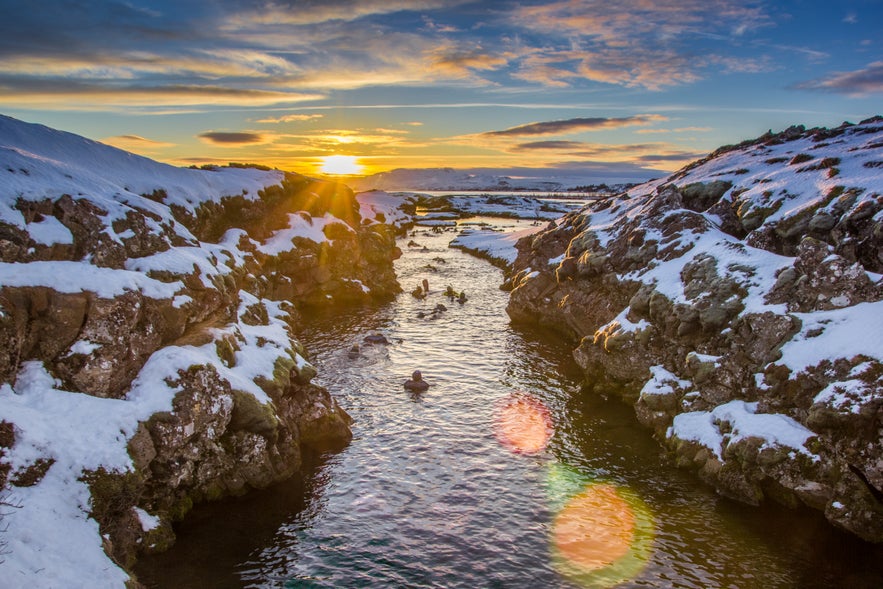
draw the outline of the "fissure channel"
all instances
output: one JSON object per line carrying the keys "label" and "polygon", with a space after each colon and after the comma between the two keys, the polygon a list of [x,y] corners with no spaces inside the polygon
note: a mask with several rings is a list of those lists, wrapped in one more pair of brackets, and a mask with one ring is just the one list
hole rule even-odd
{"label": "fissure channel", "polygon": [[[165,554],[143,558],[138,567],[139,580],[149,587],[798,587],[883,587],[878,548],[833,529],[819,514],[773,506],[751,508],[718,496],[689,472],[677,470],[623,402],[581,394],[581,374],[572,361],[568,345],[555,336],[512,327],[505,312],[507,293],[499,290],[503,274],[487,262],[447,247],[454,233],[420,228],[400,243],[404,254],[395,267],[405,292],[387,306],[329,311],[306,318],[301,337],[320,373],[315,382],[329,388],[354,419],[352,443],[340,452],[319,457],[309,476],[234,500],[203,506],[179,526],[177,545]],[[418,369],[430,387],[425,392],[410,392],[402,385]],[[419,300],[408,292],[426,279],[430,288],[427,297]],[[445,296],[446,287],[465,294],[465,303]]]}

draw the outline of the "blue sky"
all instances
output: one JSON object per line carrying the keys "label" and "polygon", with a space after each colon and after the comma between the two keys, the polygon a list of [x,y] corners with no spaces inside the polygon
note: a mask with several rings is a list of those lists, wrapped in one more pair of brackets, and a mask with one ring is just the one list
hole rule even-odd
{"label": "blue sky", "polygon": [[465,0],[262,1],[256,0],[172,1],[0,0],[0,113],[82,134],[164,161],[179,164],[238,161],[257,162],[310,173],[329,155],[355,155],[367,173],[400,167],[529,167],[570,170],[580,167],[649,175],[645,170],[675,169],[710,150],[795,124],[830,126],[881,114],[883,100],[883,0],[748,2],[728,0],[669,0],[472,2]]}

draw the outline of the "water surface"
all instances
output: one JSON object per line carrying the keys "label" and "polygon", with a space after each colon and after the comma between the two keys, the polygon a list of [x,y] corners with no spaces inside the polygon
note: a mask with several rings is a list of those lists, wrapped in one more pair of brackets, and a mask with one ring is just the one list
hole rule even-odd
{"label": "water surface", "polygon": [[[328,311],[305,319],[301,337],[320,373],[315,382],[330,389],[355,420],[353,442],[339,454],[321,457],[304,481],[292,481],[242,499],[201,507],[179,527],[179,544],[167,554],[142,560],[140,580],[153,587],[556,587],[605,586],[603,576],[573,578],[555,555],[562,509],[573,496],[600,484],[620,491],[636,509],[646,510],[652,532],[627,578],[613,578],[623,587],[883,587],[883,552],[830,527],[819,514],[773,507],[751,508],[720,497],[689,473],[675,469],[662,455],[659,445],[637,424],[631,408],[616,400],[580,395],[580,374],[570,357],[569,346],[550,334],[512,328],[504,311],[508,294],[497,289],[503,275],[486,262],[446,247],[455,234],[420,231],[399,243],[405,253],[396,268],[405,291],[395,302],[376,308]],[[545,408],[554,430],[547,446],[538,452],[518,452],[495,436],[501,408],[511,398],[535,400]],[[425,393],[410,394],[401,385],[418,368],[432,386]],[[420,301],[408,293],[426,278],[431,295]],[[389,345],[366,345],[362,339],[371,332],[386,335]],[[469,297],[463,305],[442,294],[447,285]]]}

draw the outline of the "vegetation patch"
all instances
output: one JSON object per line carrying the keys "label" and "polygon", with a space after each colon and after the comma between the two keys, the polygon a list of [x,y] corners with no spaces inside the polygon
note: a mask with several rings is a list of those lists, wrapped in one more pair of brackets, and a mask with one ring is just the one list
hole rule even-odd
{"label": "vegetation patch", "polygon": [[40,482],[56,460],[52,459],[40,458],[31,465],[22,471],[18,472],[10,481],[11,484],[18,487],[28,487],[33,486]]}

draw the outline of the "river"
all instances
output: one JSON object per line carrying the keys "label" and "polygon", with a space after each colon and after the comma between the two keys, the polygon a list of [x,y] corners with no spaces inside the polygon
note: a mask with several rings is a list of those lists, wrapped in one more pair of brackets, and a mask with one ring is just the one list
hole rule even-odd
{"label": "river", "polygon": [[[501,272],[486,262],[446,246],[455,234],[420,230],[400,242],[404,255],[395,265],[405,293],[386,306],[329,311],[306,318],[300,338],[320,372],[315,382],[330,389],[355,420],[353,441],[341,452],[317,458],[304,481],[295,480],[241,498],[198,507],[177,529],[179,543],[166,554],[143,558],[136,571],[147,587],[476,587],[523,588],[546,587],[796,587],[883,587],[883,552],[829,526],[818,513],[775,506],[749,507],[720,497],[689,472],[676,469],[622,401],[580,395],[580,374],[570,357],[569,345],[550,334],[520,329],[509,325]],[[409,393],[402,385],[418,368],[431,387],[423,393]],[[421,301],[408,293],[426,278],[430,295]],[[442,295],[448,284],[468,297],[463,305]],[[362,340],[368,334],[383,334],[390,343],[369,345]]]}

